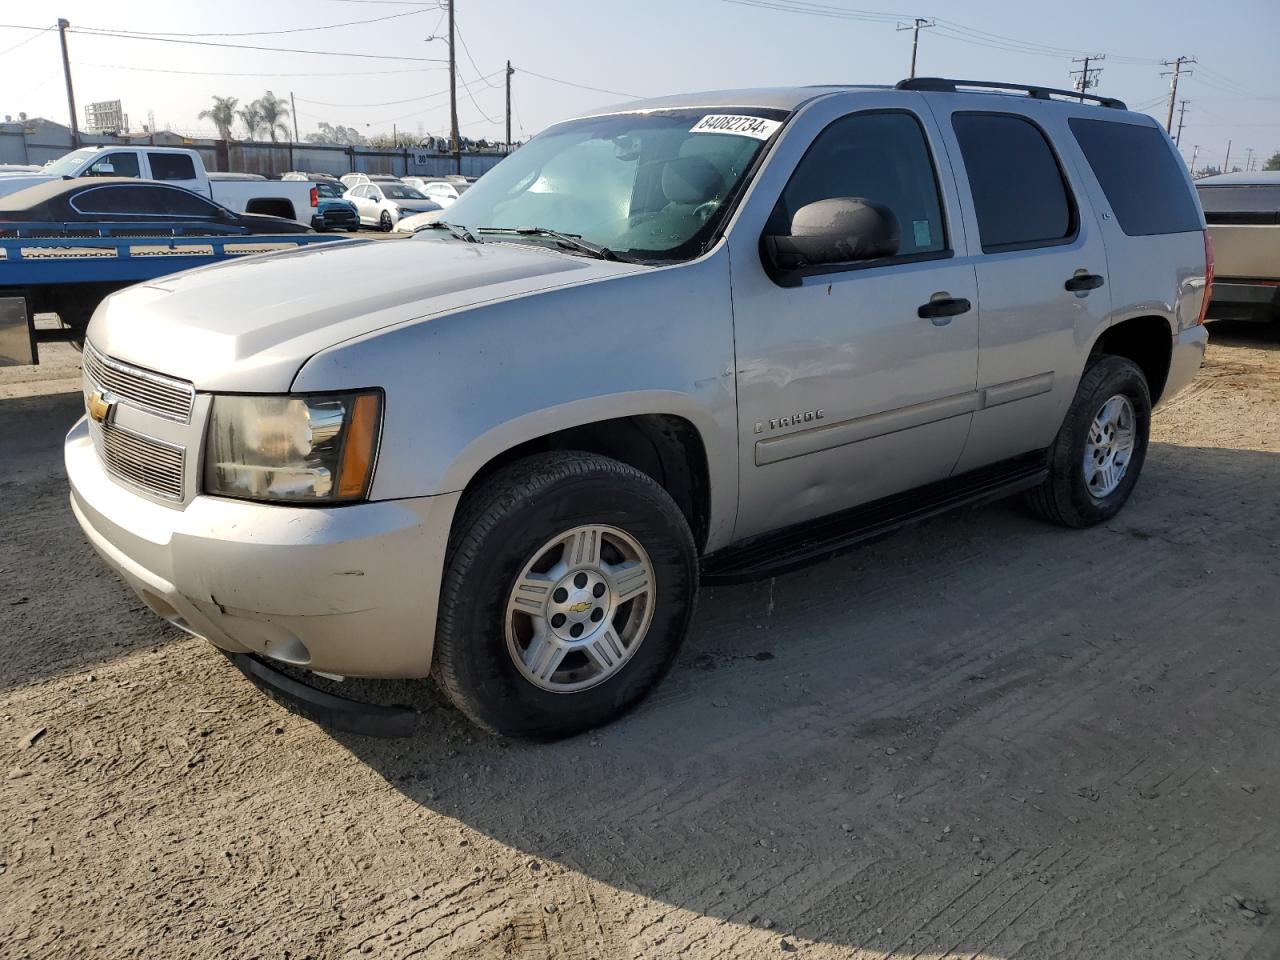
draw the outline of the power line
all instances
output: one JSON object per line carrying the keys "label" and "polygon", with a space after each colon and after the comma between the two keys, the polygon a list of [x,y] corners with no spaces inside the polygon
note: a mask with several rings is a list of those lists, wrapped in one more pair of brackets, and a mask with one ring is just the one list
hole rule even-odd
{"label": "power line", "polygon": [[120,29],[117,32],[131,36],[150,37],[244,37],[278,35],[320,31],[381,22],[394,19],[417,15],[427,12],[426,10],[413,10],[370,19],[326,25],[243,32],[180,32],[158,31],[136,31]]}
{"label": "power line", "polygon": [[538,73],[522,66],[519,72],[545,80],[576,88],[634,99],[642,99],[640,95],[601,88],[573,82]]}
{"label": "power line", "polygon": [[[340,108],[354,108],[399,105],[447,95],[447,91],[440,91],[421,96],[392,101],[365,103],[337,103],[311,100],[307,98],[297,97],[300,102],[316,105]],[[502,71],[495,71],[490,77],[499,75]],[[465,87],[467,81],[461,81]]]}
{"label": "power line", "polygon": [[196,71],[131,66],[118,64],[106,64],[75,61],[76,66],[167,74],[238,77],[347,77],[421,73],[430,72],[443,72],[446,67],[408,68],[374,71],[295,72],[230,72]]}
{"label": "power line", "polygon": [[[459,40],[468,59],[477,75],[484,79],[475,61],[470,52],[462,33],[459,25],[455,24],[455,28]],[[486,79],[486,85],[494,87],[498,84],[489,83]]]}
{"label": "power line", "polygon": [[44,28],[17,28],[20,29],[29,29],[37,31],[30,36],[14,45],[0,52],[1,57],[37,39],[42,35],[56,29],[56,25],[52,25]]}
{"label": "power line", "polygon": [[237,44],[216,43],[216,42],[122,33],[91,28],[74,28],[69,31],[83,36],[104,37],[220,48],[315,55],[333,56],[368,59],[439,63],[444,61],[439,59],[378,54],[357,53],[337,51],[326,51]]}

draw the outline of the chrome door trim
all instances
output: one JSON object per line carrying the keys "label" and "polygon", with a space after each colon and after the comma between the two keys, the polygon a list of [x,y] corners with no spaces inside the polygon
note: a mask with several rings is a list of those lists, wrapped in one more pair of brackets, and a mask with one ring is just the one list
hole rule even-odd
{"label": "chrome door trim", "polygon": [[986,408],[1029,398],[1050,392],[1054,381],[1054,373],[1050,371],[1012,381],[864,416],[802,429],[785,435],[760,440],[755,443],[755,465],[762,466],[875,438],[975,412]]}

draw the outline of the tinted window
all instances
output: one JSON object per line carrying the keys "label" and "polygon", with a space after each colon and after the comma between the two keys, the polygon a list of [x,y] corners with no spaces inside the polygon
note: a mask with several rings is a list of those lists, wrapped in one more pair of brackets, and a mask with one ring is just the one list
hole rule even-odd
{"label": "tinted window", "polygon": [[168,192],[142,186],[122,185],[95,187],[76,194],[71,201],[74,208],[84,214],[126,214],[167,215],[163,194]]}
{"label": "tinted window", "polygon": [[838,197],[859,198],[887,206],[897,217],[900,236],[899,255],[939,252],[947,247],[935,171],[920,124],[912,115],[901,112],[852,114],[830,124],[816,139],[798,165],[780,199],[770,223],[770,230],[786,233],[796,211],[807,204]]}
{"label": "tinted window", "polygon": [[1267,224],[1280,223],[1280,183],[1273,186],[1258,184],[1215,185],[1211,184],[1197,185],[1197,191],[1208,223]]}
{"label": "tinted window", "polygon": [[[113,176],[138,178],[140,174],[138,155],[130,153],[113,153],[103,156],[92,164],[84,174],[88,176]],[[113,169],[107,171],[108,166]]]}
{"label": "tinted window", "polygon": [[188,217],[205,219],[217,217],[220,211],[217,206],[190,192],[178,189],[164,189],[155,191],[163,195],[163,201],[166,212],[176,217],[186,218]]}
{"label": "tinted window", "polygon": [[324,198],[339,198],[343,196],[344,191],[341,186],[325,181],[320,181],[313,184],[318,192],[318,196]]}
{"label": "tinted window", "polygon": [[983,251],[1038,245],[1062,240],[1073,235],[1075,225],[1071,201],[1058,163],[1041,130],[1025,118],[1003,114],[955,114],[952,123],[963,157],[973,198]]}
{"label": "tinted window", "polygon": [[1179,159],[1164,133],[1156,127],[1111,121],[1073,118],[1068,123],[1101,187],[1124,234],[1137,236],[1201,230],[1199,217]]}
{"label": "tinted window", "polygon": [[192,180],[196,177],[193,159],[189,156],[180,154],[156,153],[149,153],[148,158],[152,173],[152,179],[159,180]]}

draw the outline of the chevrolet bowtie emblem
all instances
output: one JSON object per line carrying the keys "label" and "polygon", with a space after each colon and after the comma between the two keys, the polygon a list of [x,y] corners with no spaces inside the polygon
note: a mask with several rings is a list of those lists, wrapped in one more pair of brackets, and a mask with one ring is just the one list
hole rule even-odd
{"label": "chevrolet bowtie emblem", "polygon": [[590,609],[591,605],[590,601],[583,601],[570,606],[569,609],[571,613],[578,614]]}
{"label": "chevrolet bowtie emblem", "polygon": [[106,399],[99,391],[93,391],[87,398],[86,405],[89,416],[97,423],[105,423],[109,418],[114,404]]}

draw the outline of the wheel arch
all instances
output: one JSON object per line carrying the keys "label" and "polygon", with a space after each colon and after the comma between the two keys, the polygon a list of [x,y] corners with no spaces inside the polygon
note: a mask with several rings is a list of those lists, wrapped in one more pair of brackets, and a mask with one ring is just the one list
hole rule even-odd
{"label": "wheel arch", "polygon": [[1134,362],[1144,373],[1151,393],[1152,405],[1158,403],[1166,385],[1171,364],[1174,333],[1173,322],[1165,315],[1145,313],[1129,316],[1101,330],[1090,347],[1089,356],[1104,354],[1124,357]]}
{"label": "wheel arch", "polygon": [[445,473],[446,489],[468,492],[505,466],[536,453],[560,450],[580,450],[616,459],[644,472],[667,490],[686,517],[700,553],[721,540],[732,523],[731,505],[736,504],[736,472],[714,468],[715,457],[705,440],[714,424],[700,413],[675,403],[618,403],[617,398],[598,398],[606,404],[589,403],[534,413],[504,424],[471,442]]}
{"label": "wheel arch", "polygon": [[288,198],[276,197],[256,197],[250,199],[246,205],[245,213],[275,216],[291,220],[297,219],[294,204]]}

